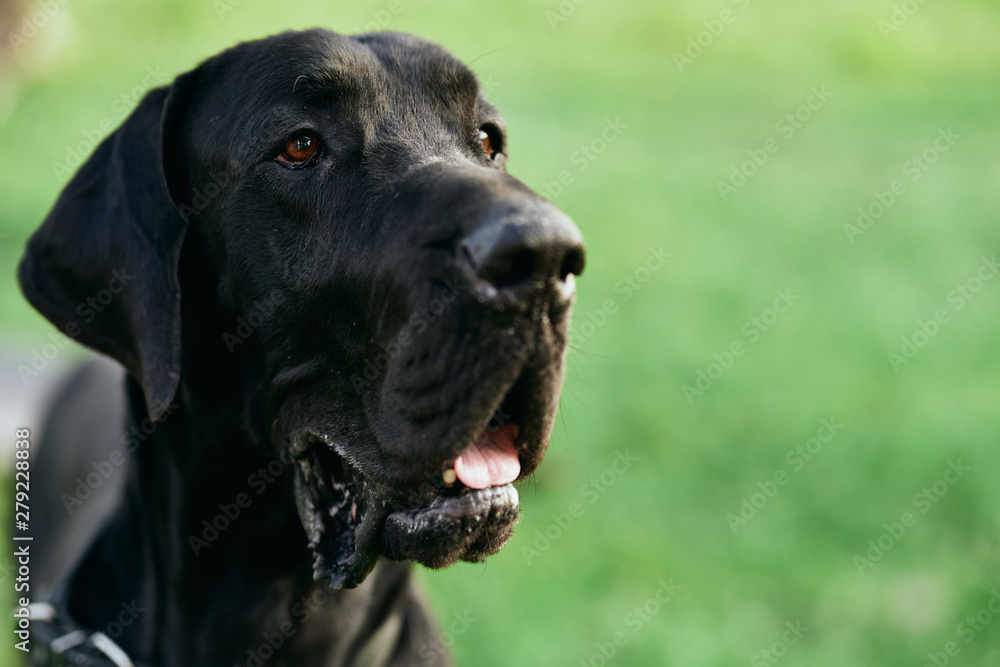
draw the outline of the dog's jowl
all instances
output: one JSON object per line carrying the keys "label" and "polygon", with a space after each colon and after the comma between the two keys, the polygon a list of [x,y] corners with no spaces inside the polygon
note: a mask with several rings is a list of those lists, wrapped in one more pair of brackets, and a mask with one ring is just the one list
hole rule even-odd
{"label": "dog's jowl", "polygon": [[412,36],[387,33],[348,37],[315,29],[239,44],[151,92],[79,169],[29,243],[18,273],[26,298],[62,332],[111,359],[91,363],[66,381],[38,450],[32,482],[44,491],[34,551],[40,605],[33,606],[34,660],[43,665],[58,652],[68,664],[190,667],[228,665],[422,665],[440,636],[410,578],[411,561],[433,568],[484,559],[504,547],[520,515],[516,483],[538,468],[549,440],[562,381],[570,307],[585,257],[580,232],[555,206],[506,173],[507,127],[470,70],[442,48]]}

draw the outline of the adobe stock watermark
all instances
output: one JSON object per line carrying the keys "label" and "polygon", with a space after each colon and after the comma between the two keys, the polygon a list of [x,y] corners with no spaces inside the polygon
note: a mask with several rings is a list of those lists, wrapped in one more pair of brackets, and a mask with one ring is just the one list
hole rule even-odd
{"label": "adobe stock watermark", "polygon": [[562,0],[555,8],[546,10],[545,17],[552,31],[555,31],[560,25],[568,20],[587,0]]}
{"label": "adobe stock watermark", "polygon": [[503,84],[495,79],[493,73],[482,75],[476,75],[479,80],[480,89],[484,96],[488,97],[492,95],[496,90],[500,88]]}
{"label": "adobe stock watermark", "polygon": [[244,0],[213,0],[213,6],[220,21],[224,20],[227,14],[230,14],[243,4]]}
{"label": "adobe stock watermark", "polygon": [[190,203],[180,203],[177,208],[185,222],[190,223],[193,217],[200,213],[222,194],[226,191],[227,186],[232,182],[232,176],[221,170],[211,174],[208,182],[201,187],[195,187],[191,195]]}
{"label": "adobe stock watermark", "polygon": [[352,30],[352,34],[371,33],[386,30],[397,16],[401,15],[411,0],[389,0],[382,9],[373,10],[369,12],[372,20],[367,22],[363,27],[355,26]]}
{"label": "adobe stock watermark", "polygon": [[685,384],[681,387],[688,404],[693,406],[697,398],[701,397],[729,370],[735,365],[736,361],[744,355],[750,346],[756,343],[764,333],[768,332],[781,317],[788,312],[801,297],[795,294],[789,289],[779,289],[771,306],[744,323],[740,329],[741,334],[746,340],[745,344],[742,339],[736,339],[722,351],[713,354],[714,361],[697,370],[694,384]]}
{"label": "adobe stock watermark", "polygon": [[727,201],[768,163],[772,156],[776,155],[782,148],[782,139],[786,142],[792,139],[835,94],[824,85],[811,86],[810,93],[804,103],[778,120],[773,127],[781,138],[771,137],[765,140],[760,147],[747,150],[747,159],[737,164],[731,165],[730,175],[727,181],[720,180],[715,184],[723,202]]}
{"label": "adobe stock watermark", "polygon": [[789,649],[799,643],[803,636],[811,630],[804,626],[800,620],[786,622],[784,631],[779,639],[774,642],[769,648],[761,650],[751,658],[751,667],[765,667],[778,664],[788,653]]}
{"label": "adobe stock watermark", "polygon": [[757,491],[741,498],[739,507],[735,513],[727,513],[725,518],[734,535],[741,528],[745,526],[779,493],[780,489],[789,483],[791,476],[803,470],[843,428],[843,425],[837,422],[835,417],[823,418],[814,436],[808,439],[802,444],[788,450],[784,458],[785,462],[790,468],[790,472],[783,468],[777,469],[769,478],[757,482]]}
{"label": "adobe stock watermark", "polygon": [[[552,523],[543,530],[536,529],[532,546],[521,546],[521,552],[528,566],[535,560],[548,551],[586,512],[586,506],[580,502],[574,502],[569,504],[565,512],[551,514]],[[615,458],[609,467],[582,485],[579,490],[579,495],[589,505],[595,504],[639,459],[627,449],[617,451]]]}
{"label": "adobe stock watermark", "polygon": [[[864,234],[896,204],[903,197],[909,192],[908,184],[901,177],[892,181],[885,190],[876,190],[873,194],[873,198],[868,204],[858,208],[856,223],[843,223],[843,230],[849,243],[854,244],[856,239]],[[902,175],[907,178],[911,184],[917,183],[961,137],[949,127],[938,129],[936,139],[924,150],[908,159],[901,167]]]}
{"label": "adobe stock watermark", "polygon": [[414,337],[421,334],[433,323],[438,320],[451,305],[456,302],[459,296],[469,290],[469,286],[459,281],[452,282],[446,279],[437,297],[425,306],[412,313],[407,322],[392,340],[380,346],[381,350],[373,359],[366,359],[361,374],[353,373],[349,381],[356,392],[361,393],[373,386],[374,382],[388,369],[390,363],[414,342]]}
{"label": "adobe stock watermark", "polygon": [[[197,557],[231,527],[253,503],[254,497],[247,492],[240,492],[229,502],[218,503],[219,513],[202,521],[200,535],[189,534],[188,543],[193,553]],[[288,452],[283,450],[278,459],[273,459],[265,466],[260,467],[248,476],[246,484],[259,498],[270,486],[282,478],[286,466],[291,464]]]}
{"label": "adobe stock watermark", "polygon": [[124,631],[124,629],[132,625],[146,609],[138,605],[136,600],[132,598],[131,602],[121,602],[120,606],[120,610],[115,617],[116,620],[109,622],[105,629],[105,634],[112,638],[118,638]]}
{"label": "adobe stock watermark", "polygon": [[9,32],[7,36],[8,42],[13,53],[18,54],[23,47],[31,40],[47,27],[69,2],[69,0],[41,0],[30,13],[25,13],[20,22],[15,29]]}
{"label": "adobe stock watermark", "polygon": [[905,26],[913,16],[915,16],[929,0],[903,0],[903,2],[893,5],[892,10],[888,19],[878,19],[877,26],[884,40],[888,41],[891,34],[897,32]]}
{"label": "adobe stock watermark", "polygon": [[[120,610],[102,631],[96,632],[88,638],[90,643],[97,646],[108,642],[108,638],[117,638],[129,627],[146,611],[146,607],[140,607],[135,599],[120,602]],[[29,643],[30,639],[30,610],[28,606],[19,606],[13,613],[18,629],[13,632],[22,641],[14,644],[17,649],[30,653]],[[55,640],[50,647],[54,653],[60,653],[71,646],[75,646],[76,642],[60,648],[60,642],[72,636],[67,635]],[[92,663],[84,656],[75,656],[73,664],[85,667]],[[59,664],[69,664],[60,659]]]}
{"label": "adobe stock watermark", "polygon": [[901,367],[910,363],[940,332],[942,327],[951,322],[953,315],[963,310],[1000,271],[1000,266],[995,255],[991,258],[983,257],[980,265],[974,274],[948,292],[946,296],[946,305],[935,310],[928,320],[918,320],[916,329],[912,334],[902,336],[900,348],[891,350],[887,355],[888,362],[895,373],[899,373]]}
{"label": "adobe stock watermark", "polygon": [[[62,331],[50,332],[47,336],[51,342],[32,350],[29,365],[19,364],[16,369],[25,387],[48,368],[49,364],[68,346],[71,339],[76,339],[83,331],[80,321],[73,319],[64,324]],[[125,290],[136,277],[128,273],[125,268],[111,270],[111,277],[104,288],[79,303],[74,310],[84,324],[89,324],[99,317],[115,299],[119,295]]]}
{"label": "adobe stock watermark", "polygon": [[126,454],[136,451],[140,445],[156,432],[158,426],[169,418],[179,406],[176,402],[168,405],[158,422],[146,417],[138,424],[132,424],[129,430],[121,435],[121,447],[111,450],[105,459],[90,462],[93,470],[84,477],[78,477],[74,480],[76,484],[73,494],[63,493],[60,498],[68,514],[72,515],[118,469],[126,463]]}
{"label": "adobe stock watermark", "polygon": [[[1000,590],[993,588],[990,592],[990,597],[982,607],[972,614],[965,617],[963,621],[956,626],[955,633],[965,645],[971,644],[1000,614]],[[958,657],[961,653],[961,647],[958,641],[952,640],[944,644],[941,651],[933,651],[927,653],[928,662],[923,667],[944,667],[950,664],[953,658]]]}
{"label": "adobe stock watermark", "polygon": [[868,550],[863,554],[858,554],[853,557],[853,562],[859,575],[864,576],[866,570],[872,568],[907,534],[908,530],[915,527],[920,517],[928,513],[972,468],[963,465],[961,459],[948,462],[948,467],[940,478],[913,496],[911,503],[913,510],[902,513],[897,522],[883,524],[883,533],[867,542]]}
{"label": "adobe stock watermark", "polygon": [[254,302],[245,318],[241,315],[236,318],[236,326],[233,332],[223,332],[222,339],[231,355],[238,346],[247,341],[254,333],[285,301],[284,293],[275,288],[270,294]]}
{"label": "adobe stock watermark", "polygon": [[[569,158],[570,163],[576,168],[576,173],[584,173],[608,150],[609,146],[617,141],[629,126],[621,121],[620,116],[613,119],[606,118],[604,127],[595,137],[572,153]],[[567,188],[575,183],[576,177],[573,172],[568,169],[559,171],[554,181],[543,181],[538,191],[553,202],[562,195]]]}
{"label": "adobe stock watermark", "polygon": [[468,609],[461,613],[454,612],[445,629],[440,632],[437,637],[426,642],[418,648],[417,653],[421,660],[419,664],[412,661],[408,667],[430,667],[434,665],[447,663],[448,649],[453,646],[457,638],[465,634],[472,625],[477,622],[478,618],[472,615]]}
{"label": "adobe stock watermark", "polygon": [[309,622],[331,597],[325,585],[320,584],[316,589],[300,598],[291,605],[290,610],[292,621],[284,621],[272,630],[266,631],[262,634],[260,643],[246,650],[246,660],[241,664],[233,667],[262,667],[269,660],[293,637],[297,634],[301,626]]}
{"label": "adobe stock watermark", "polygon": [[[567,343],[574,348],[581,349],[586,341],[590,339],[608,322],[609,318],[619,312],[619,304],[616,298],[608,298],[603,301],[598,309],[589,310],[582,314],[576,314],[571,323]],[[663,246],[650,247],[646,260],[635,268],[632,272],[623,276],[614,286],[614,292],[621,295],[622,303],[629,301],[651,278],[653,274],[661,268],[672,255],[664,251]]]}
{"label": "adobe stock watermark", "polygon": [[129,91],[120,95],[111,102],[109,115],[100,120],[96,125],[82,131],[83,139],[74,145],[66,146],[64,162],[55,161],[51,163],[56,179],[62,182],[69,178],[79,166],[81,166],[97,145],[116,128],[119,123],[128,116],[136,105],[149,90],[168,81],[169,77],[157,67],[146,66],[146,77]]}
{"label": "adobe stock watermark", "polygon": [[615,632],[607,641],[599,641],[594,644],[594,651],[588,656],[579,660],[579,667],[603,667],[615,658],[621,648],[627,645],[632,637],[639,634],[668,603],[674,599],[683,586],[676,584],[671,577],[669,580],[661,579],[657,582],[659,586],[645,602],[637,605],[623,616],[622,623],[626,629]]}
{"label": "adobe stock watermark", "polygon": [[[683,73],[686,67],[693,65],[694,61],[701,57],[707,49],[711,48],[727,29],[737,21],[739,14],[731,9],[727,8],[722,10],[717,17],[701,22],[705,29],[688,37],[686,47],[683,51],[676,51],[671,55],[679,73]],[[731,0],[740,12],[744,12],[751,6],[751,0]]]}

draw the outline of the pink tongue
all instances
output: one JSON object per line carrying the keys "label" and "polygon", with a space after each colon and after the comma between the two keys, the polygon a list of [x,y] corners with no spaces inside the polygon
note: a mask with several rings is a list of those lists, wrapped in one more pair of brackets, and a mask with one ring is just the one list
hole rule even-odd
{"label": "pink tongue", "polygon": [[466,486],[475,489],[483,489],[488,487],[505,485],[515,480],[520,473],[520,464],[514,443],[519,431],[517,424],[506,424],[495,430],[484,430],[473,444],[468,447],[456,460],[454,468],[457,478]]}

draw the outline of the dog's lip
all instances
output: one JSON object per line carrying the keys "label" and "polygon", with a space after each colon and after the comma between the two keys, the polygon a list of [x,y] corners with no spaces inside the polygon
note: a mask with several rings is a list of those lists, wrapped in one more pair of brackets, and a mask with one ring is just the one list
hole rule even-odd
{"label": "dog's lip", "polygon": [[419,532],[424,528],[423,523],[432,518],[459,519],[477,515],[490,505],[503,505],[514,507],[519,506],[519,494],[512,483],[487,487],[483,489],[471,489],[466,486],[460,494],[451,496],[440,495],[424,506],[400,508],[390,512],[389,516],[406,523],[411,532]]}
{"label": "dog's lip", "polygon": [[479,489],[467,489],[461,495],[450,497],[438,497],[426,506],[392,511],[386,516],[381,535],[380,551],[387,557],[394,560],[410,559],[432,568],[445,567],[459,560],[480,561],[500,550],[509,539],[520,516],[517,490],[510,484]]}

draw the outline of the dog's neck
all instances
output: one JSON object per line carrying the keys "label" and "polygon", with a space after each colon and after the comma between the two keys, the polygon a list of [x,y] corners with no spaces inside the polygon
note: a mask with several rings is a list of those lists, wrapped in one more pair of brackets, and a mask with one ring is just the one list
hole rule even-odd
{"label": "dog's neck", "polygon": [[[409,592],[409,564],[382,562],[359,589],[332,592],[324,581],[313,581],[312,557],[292,498],[291,471],[276,457],[251,444],[230,401],[191,390],[192,386],[215,388],[199,381],[182,383],[169,414],[138,447],[129,466],[124,498],[76,573],[71,584],[70,612],[92,629],[123,628],[117,641],[135,661],[172,666],[258,664],[252,656],[281,655],[286,665],[339,664],[351,662]],[[140,388],[129,380],[130,423],[138,427],[147,418]],[[86,598],[86,605],[73,604]]]}
{"label": "dog's neck", "polygon": [[[409,563],[381,561],[359,588],[335,591],[313,577],[313,557],[294,502],[291,464],[282,463],[262,423],[259,387],[244,360],[262,357],[257,337],[247,337],[227,355],[223,337],[236,327],[236,315],[218,304],[215,291],[204,286],[221,284],[209,267],[199,236],[192,234],[182,255],[183,360],[177,393],[169,411],[132,455],[123,499],[71,583],[74,595],[86,598],[89,617],[79,619],[97,630],[116,620],[125,602],[143,610],[124,630],[118,641],[135,660],[172,667],[261,664],[273,653],[272,664],[309,665],[369,664],[363,656],[396,645],[402,625],[413,641],[432,636],[433,629],[414,596]],[[142,388],[132,379],[128,380],[129,428],[149,423]]]}

